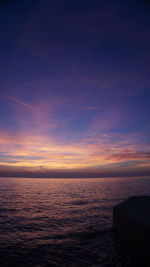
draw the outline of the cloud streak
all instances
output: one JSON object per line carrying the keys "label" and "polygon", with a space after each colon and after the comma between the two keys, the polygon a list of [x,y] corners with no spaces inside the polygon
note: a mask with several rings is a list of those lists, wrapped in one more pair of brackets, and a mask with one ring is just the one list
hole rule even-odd
{"label": "cloud streak", "polygon": [[[0,136],[1,161],[4,167],[5,166],[16,168],[26,168],[26,170],[41,168],[42,169],[43,167],[46,171],[55,169],[60,170],[78,170],[80,169],[89,170],[94,168],[99,170],[107,167],[110,171],[115,166],[119,164],[123,167],[127,162],[129,166],[132,166],[134,160],[137,167],[146,164],[149,166],[150,162],[150,152],[141,152],[137,143],[131,146],[130,141],[122,143],[118,141],[112,142],[111,138],[107,136],[107,142],[105,136],[98,139],[96,143],[88,143],[92,141],[92,139],[84,138],[82,142],[70,143],[65,143],[55,138],[50,138],[49,136],[27,135],[17,136],[0,132]],[[145,148],[149,146],[150,150],[150,145],[145,143]]]}

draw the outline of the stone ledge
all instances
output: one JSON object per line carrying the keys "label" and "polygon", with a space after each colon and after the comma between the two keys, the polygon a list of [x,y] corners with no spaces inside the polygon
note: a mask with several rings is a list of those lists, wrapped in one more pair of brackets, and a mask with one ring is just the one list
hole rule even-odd
{"label": "stone ledge", "polygon": [[138,260],[142,262],[141,266],[146,265],[150,266],[150,196],[133,196],[127,200],[113,207],[113,225],[114,229],[119,235],[128,245],[132,251],[136,254]]}

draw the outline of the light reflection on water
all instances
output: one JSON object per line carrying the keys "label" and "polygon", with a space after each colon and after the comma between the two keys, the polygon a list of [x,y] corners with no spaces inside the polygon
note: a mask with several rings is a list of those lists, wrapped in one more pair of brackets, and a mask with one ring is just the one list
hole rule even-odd
{"label": "light reflection on water", "polygon": [[112,226],[112,206],[133,195],[150,194],[150,178],[120,178],[86,179],[38,179],[0,178],[0,266],[101,266],[123,266],[120,256],[116,250],[113,237]]}

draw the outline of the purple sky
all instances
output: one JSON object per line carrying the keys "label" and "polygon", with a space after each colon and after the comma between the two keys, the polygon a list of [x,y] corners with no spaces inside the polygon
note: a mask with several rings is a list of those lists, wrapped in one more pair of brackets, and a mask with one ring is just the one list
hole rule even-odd
{"label": "purple sky", "polygon": [[0,5],[0,31],[1,35],[0,52],[0,176],[7,176],[72,176],[70,177],[81,176],[150,175],[150,77],[149,73],[150,69],[150,6],[147,1],[67,1],[17,0],[15,1],[4,1]]}

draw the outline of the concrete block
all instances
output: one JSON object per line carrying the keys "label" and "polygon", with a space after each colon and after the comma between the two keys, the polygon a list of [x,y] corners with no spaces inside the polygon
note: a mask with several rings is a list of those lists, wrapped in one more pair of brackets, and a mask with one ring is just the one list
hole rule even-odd
{"label": "concrete block", "polygon": [[113,225],[114,229],[119,235],[128,245],[132,251],[136,254],[137,260],[141,262],[142,266],[147,265],[145,266],[150,266],[150,196],[133,196],[118,205],[114,206],[113,211]]}

